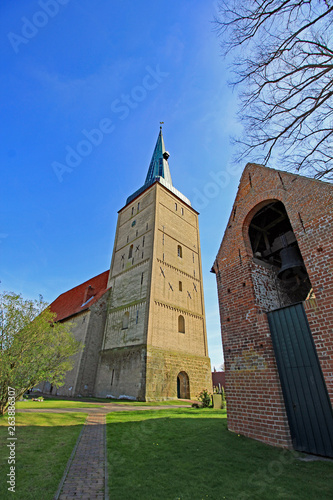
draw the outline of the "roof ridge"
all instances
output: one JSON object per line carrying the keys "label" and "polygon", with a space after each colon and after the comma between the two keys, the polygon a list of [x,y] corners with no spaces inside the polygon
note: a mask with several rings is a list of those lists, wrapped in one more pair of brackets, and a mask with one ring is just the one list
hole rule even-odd
{"label": "roof ridge", "polygon": [[246,169],[251,166],[258,167],[272,171],[281,173],[292,176],[296,176],[306,180],[318,182],[326,184],[333,186],[332,182],[326,180],[322,180],[311,177],[306,176],[299,173],[290,172],[288,171],[279,169],[264,165],[251,162],[250,162],[245,165],[241,178],[243,176]]}

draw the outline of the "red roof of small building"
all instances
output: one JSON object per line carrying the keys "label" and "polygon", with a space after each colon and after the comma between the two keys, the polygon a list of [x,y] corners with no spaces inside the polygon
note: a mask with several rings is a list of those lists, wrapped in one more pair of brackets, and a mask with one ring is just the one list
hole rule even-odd
{"label": "red roof of small building", "polygon": [[88,309],[101,298],[104,293],[108,290],[107,287],[109,272],[108,270],[75,287],[59,296],[51,303],[50,307],[51,311],[57,313],[56,320],[59,321],[67,318]]}

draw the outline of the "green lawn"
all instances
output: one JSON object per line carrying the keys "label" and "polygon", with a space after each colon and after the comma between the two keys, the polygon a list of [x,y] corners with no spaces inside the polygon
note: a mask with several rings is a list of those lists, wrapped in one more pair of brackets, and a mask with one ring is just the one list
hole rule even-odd
{"label": "green lawn", "polygon": [[34,396],[31,396],[25,401],[16,402],[16,408],[19,409],[59,408],[84,408],[93,406],[100,407],[105,403],[109,403],[122,405],[139,406],[172,406],[176,405],[187,406],[191,404],[190,402],[186,401],[175,400],[155,402],[142,402],[123,400],[116,400],[108,398],[87,398],[83,401],[77,400],[63,400],[58,398],[46,397],[43,402],[32,401],[32,397],[38,397],[38,395]]}
{"label": "green lawn", "polygon": [[[180,408],[112,413],[107,414],[108,467],[110,498],[118,500],[281,500],[325,500],[332,498],[333,484],[333,462],[301,462],[294,453],[282,450],[227,432],[226,410]],[[0,498],[6,500],[12,498],[19,500],[51,500],[55,493],[86,416],[82,413],[34,414],[17,413],[16,418],[17,427],[16,464],[16,494],[8,492],[6,483],[8,470],[7,460],[9,453],[6,442],[8,436],[7,416],[0,417]]]}
{"label": "green lawn", "polygon": [[303,462],[297,459],[294,453],[277,449],[227,431],[226,415],[224,410],[167,409],[169,410],[107,414],[108,461],[110,498],[121,500],[204,500],[208,499],[223,500],[325,500],[332,498],[333,484],[333,462]]}
{"label": "green lawn", "polygon": [[21,500],[51,500],[57,489],[67,463],[87,415],[82,413],[42,414],[34,413],[24,414],[19,412],[16,416],[16,473],[16,489],[15,493],[8,491],[7,476],[9,472],[9,466],[7,462],[10,450],[6,447],[8,434],[7,416],[0,417],[0,500],[10,499]]}
{"label": "green lawn", "polygon": [[172,406],[176,405],[185,406],[189,406],[192,404],[191,401],[185,400],[178,400],[180,399],[161,401],[154,401],[146,402],[134,401],[123,399],[99,398],[85,398],[86,401],[97,403],[109,403],[122,405],[141,406]]}
{"label": "green lawn", "polygon": [[192,403],[189,401],[176,399],[176,400],[159,401],[141,402],[137,401],[119,400],[108,399],[103,401],[113,403],[121,405],[140,406],[191,406]]}
{"label": "green lawn", "polygon": [[18,402],[16,404],[16,410],[25,409],[38,409],[45,408],[43,409],[68,408],[80,408],[103,407],[103,404],[96,404],[88,402],[73,401],[65,400],[45,400],[41,402],[35,401],[30,400]]}

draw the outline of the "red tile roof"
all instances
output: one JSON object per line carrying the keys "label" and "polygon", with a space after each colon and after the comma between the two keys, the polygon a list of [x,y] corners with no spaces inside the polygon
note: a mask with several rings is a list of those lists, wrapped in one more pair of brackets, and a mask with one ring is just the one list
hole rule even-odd
{"label": "red tile roof", "polygon": [[75,287],[59,296],[50,304],[51,311],[56,312],[57,314],[56,320],[59,321],[67,318],[73,315],[88,309],[92,305],[98,301],[107,290],[107,287],[109,272],[108,270]]}

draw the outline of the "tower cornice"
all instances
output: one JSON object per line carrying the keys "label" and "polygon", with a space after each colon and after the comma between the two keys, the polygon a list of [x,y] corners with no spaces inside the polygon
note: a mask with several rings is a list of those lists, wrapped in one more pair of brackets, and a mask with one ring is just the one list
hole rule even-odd
{"label": "tower cornice", "polygon": [[170,193],[171,193],[181,202],[186,204],[187,208],[191,210],[197,215],[199,215],[199,212],[192,207],[189,200],[177,190],[174,187],[173,190],[172,190],[161,183],[159,179],[156,179],[153,183],[147,186],[148,187],[143,186],[142,191],[141,189],[134,193],[136,196],[132,198],[128,202],[128,197],[126,204],[118,211],[118,215],[121,212],[129,205],[154,185],[158,183],[161,186],[165,189]]}

